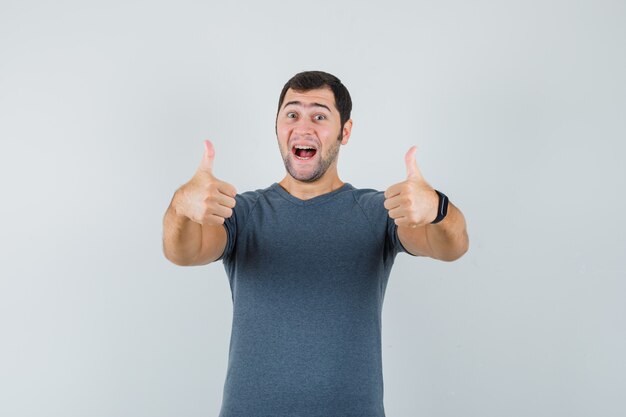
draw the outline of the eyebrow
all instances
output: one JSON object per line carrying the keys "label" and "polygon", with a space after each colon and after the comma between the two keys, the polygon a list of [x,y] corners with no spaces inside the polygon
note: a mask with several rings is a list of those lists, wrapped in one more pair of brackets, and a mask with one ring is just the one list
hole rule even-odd
{"label": "eyebrow", "polygon": [[287,102],[283,107],[283,109],[290,105],[296,105],[306,107],[321,107],[327,109],[330,113],[331,111],[331,109],[327,106],[323,104],[319,103],[312,103],[308,105],[304,106],[301,101],[289,101],[291,102]]}

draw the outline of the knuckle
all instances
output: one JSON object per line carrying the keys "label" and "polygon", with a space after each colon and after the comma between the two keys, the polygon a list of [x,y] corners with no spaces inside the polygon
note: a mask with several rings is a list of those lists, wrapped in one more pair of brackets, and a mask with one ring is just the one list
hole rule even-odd
{"label": "knuckle", "polygon": [[218,192],[218,185],[217,183],[212,181],[207,186],[207,190],[212,194],[214,194]]}
{"label": "knuckle", "polygon": [[202,211],[205,212],[210,212],[212,208],[212,200],[208,199],[205,199],[201,204]]}

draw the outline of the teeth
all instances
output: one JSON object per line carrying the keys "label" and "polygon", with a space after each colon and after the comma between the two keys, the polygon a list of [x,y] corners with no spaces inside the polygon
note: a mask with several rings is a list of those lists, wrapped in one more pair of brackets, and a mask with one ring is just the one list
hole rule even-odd
{"label": "teeth", "polygon": [[300,149],[315,149],[314,147],[302,145],[296,145],[295,148]]}

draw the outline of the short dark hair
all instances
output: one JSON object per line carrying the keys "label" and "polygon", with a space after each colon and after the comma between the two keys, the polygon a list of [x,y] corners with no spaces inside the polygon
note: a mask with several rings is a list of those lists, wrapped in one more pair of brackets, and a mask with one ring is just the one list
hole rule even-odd
{"label": "short dark hair", "polygon": [[350,95],[346,87],[341,83],[340,79],[333,75],[322,71],[305,71],[297,74],[290,79],[284,86],[281,92],[278,105],[277,117],[288,89],[290,88],[296,91],[304,92],[315,89],[327,87],[331,89],[334,95],[335,101],[335,106],[339,112],[341,127],[343,129],[344,124],[349,120],[352,108],[352,103]]}

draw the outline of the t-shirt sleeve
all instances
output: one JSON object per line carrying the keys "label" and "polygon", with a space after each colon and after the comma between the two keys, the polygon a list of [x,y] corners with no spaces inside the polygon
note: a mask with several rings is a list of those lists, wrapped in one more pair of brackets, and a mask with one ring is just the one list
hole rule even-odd
{"label": "t-shirt sleeve", "polygon": [[[390,246],[394,249],[396,254],[400,252],[404,252],[412,256],[418,256],[413,254],[406,250],[406,249],[402,244],[399,237],[397,232],[398,228],[393,219],[388,216],[388,211],[385,209],[387,216],[387,239],[391,241]],[[383,202],[384,205],[384,199]]]}
{"label": "t-shirt sleeve", "polygon": [[227,242],[223,253],[216,261],[222,260],[223,262],[227,262],[232,256],[236,250],[237,236],[244,228],[248,217],[259,197],[259,193],[254,191],[250,191],[235,195],[236,203],[231,217],[225,219],[224,225],[227,236]]}
{"label": "t-shirt sleeve", "polygon": [[369,190],[359,190],[359,194],[356,197],[358,202],[372,226],[377,234],[380,233],[384,235],[385,243],[385,251],[394,258],[400,252],[404,252],[412,256],[417,256],[407,251],[402,244],[397,233],[397,226],[392,218],[389,218],[388,211],[384,206],[385,197],[383,191]]}

